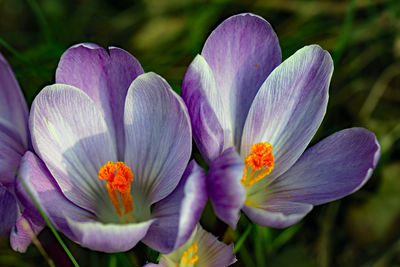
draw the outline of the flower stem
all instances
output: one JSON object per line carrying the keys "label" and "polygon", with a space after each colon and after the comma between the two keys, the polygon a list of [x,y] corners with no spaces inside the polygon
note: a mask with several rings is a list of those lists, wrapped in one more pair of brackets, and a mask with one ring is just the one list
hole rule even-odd
{"label": "flower stem", "polygon": [[234,244],[234,248],[233,253],[236,254],[236,253],[240,248],[243,244],[251,232],[253,227],[253,225],[251,222],[247,227],[243,234],[239,237],[238,241]]}
{"label": "flower stem", "polygon": [[20,181],[25,191],[28,195],[39,212],[54,235],[64,250],[75,267],[79,267],[79,265],[66,245],[63,241],[60,236],[55,229],[50,221],[50,219],[46,216],[44,212],[28,187],[25,183],[25,182],[17,173],[17,177]]}

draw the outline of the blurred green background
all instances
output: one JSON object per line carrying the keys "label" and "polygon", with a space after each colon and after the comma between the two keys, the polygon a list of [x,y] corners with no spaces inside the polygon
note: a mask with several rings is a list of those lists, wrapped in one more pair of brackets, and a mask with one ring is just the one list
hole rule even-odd
{"label": "blurred green background", "polygon": [[[251,224],[244,215],[241,219],[237,231],[233,232],[216,219],[208,205],[202,220],[203,226],[229,243],[242,244],[237,253],[238,262],[233,266],[400,266],[400,0],[321,1],[317,0],[284,0],[257,1],[211,0],[207,1],[173,0],[123,1],[103,0],[0,0],[0,50],[12,65],[29,104],[43,86],[53,83],[58,60],[65,49],[78,42],[94,42],[104,46],[118,46],[132,53],[142,64],[146,71],[153,71],[165,77],[176,91],[180,92],[180,85],[187,66],[202,47],[209,33],[222,21],[232,15],[243,12],[253,12],[267,19],[274,27],[279,37],[284,59],[305,45],[316,43],[331,53],[335,63],[335,69],[330,88],[330,100],[327,113],[322,125],[314,139],[313,143],[340,129],[356,126],[365,127],[375,132],[382,146],[382,155],[378,166],[369,182],[358,192],[342,200],[317,207],[300,223],[284,230],[268,229]],[[140,244],[129,252],[110,255],[87,250],[63,238],[81,266],[142,266],[147,259],[157,260],[157,253]],[[11,250],[7,239],[0,239],[0,266],[43,266],[47,261],[33,244],[24,255]],[[58,266],[70,266],[70,263],[50,232],[46,229],[39,237],[41,244]],[[200,156],[194,151],[194,156],[197,160]]]}

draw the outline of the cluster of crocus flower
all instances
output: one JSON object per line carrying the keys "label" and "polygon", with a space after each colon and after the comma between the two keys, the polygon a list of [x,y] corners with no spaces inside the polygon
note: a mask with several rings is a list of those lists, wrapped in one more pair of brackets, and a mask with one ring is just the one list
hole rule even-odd
{"label": "cluster of crocus flower", "polygon": [[[132,249],[139,241],[164,254],[157,265],[149,262],[148,266],[227,266],[235,262],[232,245],[225,245],[201,228],[198,223],[208,196],[218,217],[235,229],[241,210],[254,222],[263,226],[280,228],[289,226],[299,221],[316,205],[343,197],[360,188],[369,178],[379,159],[380,148],[374,134],[363,128],[347,129],[334,134],[307,149],[326,112],[329,85],[333,70],[332,60],[328,52],[315,45],[304,47],[282,62],[278,38],[268,22],[254,14],[240,14],[227,19],[211,33],[202,51],[189,66],[182,83],[182,98],[176,94],[165,80],[155,73],[145,73],[137,60],[127,52],[115,47],[105,49],[89,42],[72,46],[62,56],[56,71],[56,83],[46,87],[35,97],[29,116],[29,132],[27,128],[28,112],[21,93],[7,62],[1,66],[1,93],[11,99],[1,98],[0,143],[0,190],[2,217],[1,234],[12,234],[19,212],[28,212],[31,223],[41,221],[25,188],[29,190],[57,229],[82,246],[104,252],[117,252]],[[193,131],[194,140],[209,166],[208,175],[194,160],[190,161]],[[42,227],[36,224],[30,227],[37,233]]]}

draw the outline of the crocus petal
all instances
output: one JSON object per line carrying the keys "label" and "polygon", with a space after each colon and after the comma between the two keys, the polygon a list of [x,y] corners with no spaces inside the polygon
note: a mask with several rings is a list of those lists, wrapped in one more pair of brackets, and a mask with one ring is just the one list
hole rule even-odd
{"label": "crocus petal", "polygon": [[146,236],[142,241],[147,245],[156,250],[164,254],[169,253],[182,245],[188,240],[201,216],[203,210],[207,200],[207,193],[205,181],[205,174],[203,169],[199,167],[193,159],[190,163],[184,173],[182,178],[177,187],[169,196],[155,204],[152,215],[156,220],[151,226]]}
{"label": "crocus petal", "polygon": [[132,83],[127,95],[125,111],[126,149],[125,158],[126,162],[131,168],[134,175],[134,179],[132,186],[139,189],[147,196],[150,203],[154,203],[164,198],[174,190],[178,183],[187,165],[191,152],[191,133],[190,120],[185,106],[181,98],[175,93],[164,79],[156,74],[152,73],[147,73],[141,75]]}
{"label": "crocus petal", "polygon": [[21,90],[13,72],[10,66],[1,53],[0,54],[0,183],[9,186],[12,184],[15,178],[16,169],[23,154],[28,149],[28,139],[27,122],[28,110]]}
{"label": "crocus petal", "polygon": [[87,221],[79,222],[67,218],[70,227],[77,238],[77,242],[81,245],[90,249],[110,253],[126,251],[132,248],[145,236],[153,220],[151,220],[139,223],[125,224],[104,224],[97,221]]}
{"label": "crocus petal", "polygon": [[0,118],[0,122],[8,122],[8,125],[14,129],[18,134],[18,140],[26,149],[28,146],[28,133],[27,129],[28,111],[26,103],[23,95],[18,83],[12,70],[10,66],[4,57],[0,52]]}
{"label": "crocus petal", "polygon": [[[236,259],[233,253],[233,244],[227,245],[219,241],[216,237],[202,229],[201,226],[198,226],[196,234],[194,240],[198,240],[199,252],[198,251],[199,256],[198,265],[201,266],[219,267],[220,266],[228,266],[236,262]],[[200,248],[204,249],[206,251],[200,251]]]}
{"label": "crocus petal", "polygon": [[114,141],[109,132],[105,121],[95,104],[84,92],[69,85],[55,84],[44,88],[35,99],[32,106],[30,122],[30,128],[32,132],[32,141],[35,149],[43,160],[60,187],[64,195],[76,205],[96,213],[100,207],[109,207],[113,210],[112,204],[109,200],[107,190],[104,182],[97,178],[99,169],[109,161],[116,161],[116,150]]}
{"label": "crocus petal", "polygon": [[228,18],[215,29],[208,38],[202,51],[202,54],[210,66],[214,74],[217,85],[223,100],[227,103],[225,113],[230,117],[233,127],[234,144],[239,146],[243,128],[250,106],[257,92],[262,84],[270,73],[277,65],[281,63],[281,52],[277,36],[270,24],[261,17],[251,14],[240,14]]}
{"label": "crocus petal", "polygon": [[95,44],[86,43],[76,45],[68,49],[61,57],[56,73],[56,82],[74,86],[86,92],[93,100],[104,115],[108,126],[114,131],[117,145],[119,158],[122,158],[124,154],[124,142],[123,113],[126,94],[131,83],[136,77],[144,72],[139,62],[129,53],[122,49],[114,47],[110,47],[107,54],[107,50]]}
{"label": "crocus petal", "polygon": [[243,210],[245,213],[251,220],[259,225],[266,227],[283,228],[290,226],[296,223],[302,219],[305,215],[311,211],[313,207],[311,204],[291,202],[283,200],[278,200],[275,199],[268,201],[261,207],[256,207],[245,205],[243,206]]}
{"label": "crocus petal", "polygon": [[13,250],[24,253],[32,241],[32,237],[38,235],[40,231],[44,228],[43,224],[37,222],[24,212],[17,221],[17,222],[10,236],[10,243]]}
{"label": "crocus petal", "polygon": [[[230,142],[232,133],[228,130],[232,127],[227,125],[228,121],[224,112],[223,102],[217,89],[212,71],[202,56],[197,55],[188,68],[182,83],[182,97],[188,107],[188,111],[190,116],[193,129],[193,137],[201,153],[208,163],[215,159],[222,151],[224,144]],[[224,129],[226,129],[226,137],[224,138]]]}
{"label": "crocus petal", "polygon": [[158,265],[154,266],[171,267],[176,266],[180,263],[183,253],[194,243],[196,243],[198,249],[195,255],[197,255],[199,259],[195,262],[195,266],[222,267],[228,266],[237,261],[233,253],[233,245],[227,245],[219,241],[216,237],[211,234],[207,232],[199,225],[198,225],[189,240],[182,246],[178,249],[169,254],[162,256]]}
{"label": "crocus petal", "polygon": [[18,217],[18,211],[17,202],[15,196],[5,187],[0,183],[0,236],[4,237],[8,236]]}
{"label": "crocus petal", "polygon": [[208,193],[215,212],[218,217],[235,229],[238,220],[240,216],[240,211],[244,203],[245,197],[245,190],[241,182],[244,167],[243,160],[234,150],[232,147],[224,151],[221,156],[214,160],[211,165],[209,170],[207,182]]}
{"label": "crocus petal", "polygon": [[76,206],[65,197],[43,162],[36,155],[29,151],[27,151],[21,161],[19,177],[16,181],[16,192],[19,199],[25,208],[24,214],[34,222],[37,224],[37,221],[42,217],[35,216],[36,212],[32,213],[32,211],[36,211],[36,208],[31,199],[25,190],[25,186],[33,196],[45,213],[50,219],[56,228],[64,233],[72,240],[76,240],[67,223],[66,219],[67,217],[74,220],[88,220],[94,218],[93,214]]}
{"label": "crocus petal", "polygon": [[377,164],[380,154],[380,146],[374,134],[366,129],[360,128],[350,128],[338,132],[324,139],[306,151],[303,154],[293,167],[270,184],[267,191],[275,197],[290,196],[289,201],[309,203],[315,205],[326,203],[343,197],[352,193],[357,190],[367,182]]}
{"label": "crocus petal", "polygon": [[19,134],[9,122],[0,119],[0,183],[7,186],[11,186],[15,179],[15,175],[20,161],[23,154],[27,148],[21,141]]}
{"label": "crocus petal", "polygon": [[328,52],[315,45],[310,45],[299,50],[280,65],[272,72],[260,89],[251,107],[244,129],[240,153],[244,158],[249,153],[252,145],[261,142],[269,142],[273,147],[273,152],[275,160],[275,166],[269,176],[270,179],[274,179],[291,167],[304,151],[318,128],[326,111],[328,96],[328,88],[333,70],[333,62]]}

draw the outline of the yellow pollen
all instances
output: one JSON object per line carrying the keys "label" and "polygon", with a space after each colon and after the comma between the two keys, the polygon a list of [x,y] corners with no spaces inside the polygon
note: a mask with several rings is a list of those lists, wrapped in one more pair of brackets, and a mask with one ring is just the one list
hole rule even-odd
{"label": "yellow pollen", "polygon": [[241,181],[245,186],[250,186],[257,182],[263,178],[271,172],[274,166],[274,158],[272,152],[273,146],[267,142],[262,143],[257,143],[253,145],[249,154],[244,160],[244,166],[245,164],[243,175]]}
{"label": "yellow pollen", "polygon": [[196,254],[198,250],[198,247],[196,242],[193,242],[187,250],[182,253],[182,256],[180,262],[178,266],[181,267],[193,267],[194,263],[198,261],[199,257]]}
{"label": "yellow pollen", "polygon": [[115,164],[111,161],[100,168],[98,175],[99,179],[107,181],[107,188],[110,200],[114,206],[118,215],[122,217],[122,213],[119,200],[117,194],[118,191],[124,210],[124,214],[127,214],[133,211],[133,200],[132,196],[130,192],[131,188],[131,183],[133,180],[133,174],[130,168],[123,162],[116,162]]}

